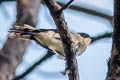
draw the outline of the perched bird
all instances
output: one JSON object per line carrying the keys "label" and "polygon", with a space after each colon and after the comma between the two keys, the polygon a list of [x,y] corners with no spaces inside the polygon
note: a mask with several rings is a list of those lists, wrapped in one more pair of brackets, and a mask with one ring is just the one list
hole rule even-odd
{"label": "perched bird", "polygon": [[[25,24],[23,25],[19,25],[15,24],[13,30],[12,28],[9,32],[11,33],[7,36],[10,38],[15,38],[13,39],[18,38],[27,39],[36,41],[37,43],[47,49],[56,53],[57,53],[59,58],[65,59],[65,55],[63,46],[61,41],[60,36],[57,30],[53,29],[38,29]],[[90,36],[88,34],[84,33],[78,33],[70,32],[70,34],[73,44],[74,47],[76,52],[76,55],[79,55],[84,52],[88,45],[90,44],[91,40]]]}

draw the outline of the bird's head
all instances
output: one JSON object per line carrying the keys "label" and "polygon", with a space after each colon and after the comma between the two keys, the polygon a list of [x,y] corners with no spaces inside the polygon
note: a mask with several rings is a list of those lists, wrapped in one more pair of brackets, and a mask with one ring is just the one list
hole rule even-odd
{"label": "bird's head", "polygon": [[91,41],[91,37],[86,33],[81,33],[83,32],[79,33],[78,34],[82,35],[80,36],[84,38],[84,43],[85,41],[86,45],[89,45]]}

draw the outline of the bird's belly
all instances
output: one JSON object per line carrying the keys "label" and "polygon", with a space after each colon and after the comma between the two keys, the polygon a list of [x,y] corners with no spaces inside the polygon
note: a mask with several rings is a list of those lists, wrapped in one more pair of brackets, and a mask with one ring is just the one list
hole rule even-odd
{"label": "bird's belly", "polygon": [[39,41],[42,45],[46,46],[52,50],[56,52],[58,52],[63,55],[64,55],[64,51],[63,46],[61,40],[56,39],[50,36],[40,36],[35,38],[40,38],[36,40],[40,40]]}
{"label": "bird's belly", "polygon": [[47,47],[54,51],[63,56],[65,55],[64,52],[63,46],[61,41],[59,40],[58,40],[54,39],[56,40],[51,40],[50,42],[50,39],[48,43],[46,43],[46,46],[49,46]]}

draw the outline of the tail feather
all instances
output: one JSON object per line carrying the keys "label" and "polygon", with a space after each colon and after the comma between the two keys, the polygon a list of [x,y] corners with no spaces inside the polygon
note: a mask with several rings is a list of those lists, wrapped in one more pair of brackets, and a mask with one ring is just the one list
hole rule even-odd
{"label": "tail feather", "polygon": [[21,25],[15,24],[14,23],[14,28],[18,30],[24,30],[29,31],[37,29],[26,24]]}
{"label": "tail feather", "polygon": [[13,33],[11,32],[17,33],[21,33],[21,35],[28,34],[28,35],[32,35],[36,34],[31,31],[19,30],[10,30],[7,32]]}
{"label": "tail feather", "polygon": [[11,33],[7,36],[10,38],[14,38],[12,39],[19,38],[28,39],[32,39],[32,37],[33,37],[35,33],[32,31],[36,30],[36,29],[28,25],[26,25],[24,24],[23,26],[15,24],[14,27],[15,28],[8,31],[9,32]]}
{"label": "tail feather", "polygon": [[25,32],[24,34],[19,32],[12,32],[7,36],[10,38],[14,39],[18,38],[27,39],[31,39],[32,35],[28,33],[26,34]]}

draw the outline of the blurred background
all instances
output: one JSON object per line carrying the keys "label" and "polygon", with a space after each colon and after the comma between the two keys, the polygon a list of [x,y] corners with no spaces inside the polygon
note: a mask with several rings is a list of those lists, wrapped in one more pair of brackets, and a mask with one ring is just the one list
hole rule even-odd
{"label": "blurred background", "polygon": [[[75,6],[76,6],[90,10],[100,13],[105,15],[105,16],[100,16],[100,14],[97,15],[92,12],[82,11],[75,9],[69,8],[64,11],[65,19],[67,22],[70,31],[77,32],[85,32],[89,34],[90,36],[95,37],[93,36],[98,36],[107,32],[112,32],[112,19],[111,21],[108,17],[107,19],[106,15],[111,17],[113,16],[113,0],[76,0],[71,4]],[[106,38],[97,41],[91,44],[87,49],[82,55],[77,57],[78,64],[79,70],[80,79],[83,80],[104,80],[106,76],[107,72],[107,62],[109,58],[111,53],[112,39],[110,38]],[[46,61],[43,63],[39,65],[29,74],[23,79],[28,80],[67,80],[67,76],[64,76],[59,72],[64,71],[65,67],[65,61],[57,58],[55,54],[54,56],[50,58]],[[12,25],[16,20],[16,2],[14,1],[8,1],[7,0],[1,3],[0,4],[0,48],[2,48],[7,38],[8,32],[8,31],[12,26]],[[27,49],[24,56],[23,55],[22,61],[16,70],[16,75],[20,75],[33,64],[41,58],[47,53],[47,50],[38,45],[33,41],[31,41],[31,43]],[[37,28],[54,29],[56,29],[56,27],[52,19],[46,6],[42,5],[40,5],[40,7],[38,19]],[[56,0],[58,2],[66,4],[69,0]]]}

